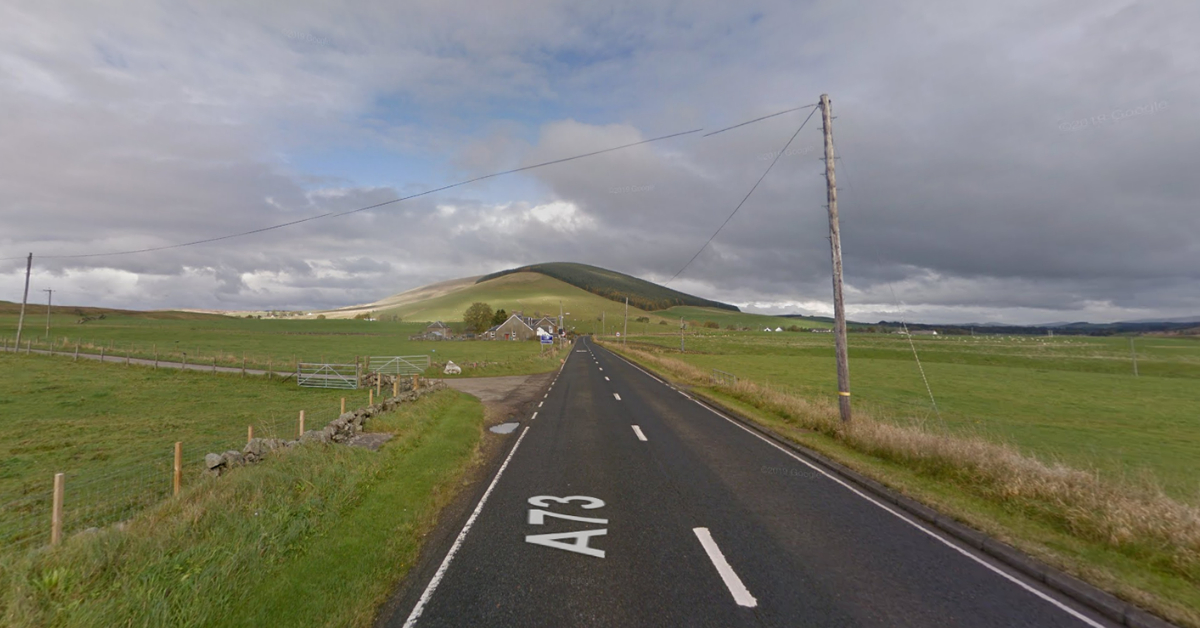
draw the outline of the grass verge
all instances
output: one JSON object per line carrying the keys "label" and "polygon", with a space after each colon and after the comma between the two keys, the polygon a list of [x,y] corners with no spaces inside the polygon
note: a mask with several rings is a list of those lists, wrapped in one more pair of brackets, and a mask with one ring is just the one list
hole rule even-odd
{"label": "grass verge", "polygon": [[377,608],[416,559],[420,543],[471,460],[481,436],[482,407],[475,399],[449,390],[421,400],[374,421],[370,430],[396,434],[378,453],[336,445],[307,445],[286,451],[261,464],[195,483],[178,497],[147,510],[123,524],[71,537],[58,547],[36,550],[0,566],[0,616],[6,626],[252,626],[369,626]]}
{"label": "grass verge", "polygon": [[1013,447],[977,438],[928,431],[917,426],[881,422],[860,411],[848,427],[838,421],[836,406],[740,381],[735,387],[709,387],[707,370],[652,352],[609,345],[613,349],[678,381],[695,386],[694,391],[729,406],[780,435],[825,455],[1019,548],[1033,556],[1182,625],[1200,626],[1200,509],[1171,499],[1155,485],[1113,481],[1060,464],[1048,463],[1023,454]]}

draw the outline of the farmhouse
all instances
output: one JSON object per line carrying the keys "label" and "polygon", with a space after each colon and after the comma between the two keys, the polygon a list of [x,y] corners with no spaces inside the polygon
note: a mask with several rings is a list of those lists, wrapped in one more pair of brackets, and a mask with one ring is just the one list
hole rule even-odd
{"label": "farmhouse", "polygon": [[529,340],[536,336],[535,328],[529,324],[529,320],[522,316],[518,313],[514,313],[503,323],[495,327],[494,330],[489,330],[489,337],[496,340]]}

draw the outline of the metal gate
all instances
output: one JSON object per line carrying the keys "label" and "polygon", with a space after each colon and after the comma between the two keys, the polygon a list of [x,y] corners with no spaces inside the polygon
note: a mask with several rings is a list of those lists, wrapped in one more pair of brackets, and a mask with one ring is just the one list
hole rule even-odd
{"label": "metal gate", "polygon": [[715,385],[731,386],[736,386],[737,382],[737,378],[734,374],[723,371],[717,369],[713,369],[712,380]]}
{"label": "metal gate", "polygon": [[405,375],[423,374],[431,365],[431,358],[427,355],[414,355],[410,356],[373,356],[367,358],[367,372],[384,374]]}
{"label": "metal gate", "polygon": [[335,389],[357,389],[359,385],[358,368],[356,364],[334,364],[300,363],[297,367],[297,384],[302,387],[328,388]]}

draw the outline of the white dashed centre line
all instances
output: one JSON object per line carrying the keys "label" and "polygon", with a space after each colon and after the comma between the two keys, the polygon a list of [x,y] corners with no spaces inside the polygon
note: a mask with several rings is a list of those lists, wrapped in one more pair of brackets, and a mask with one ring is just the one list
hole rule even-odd
{"label": "white dashed centre line", "polygon": [[617,393],[613,393],[613,395],[617,401],[621,401],[621,397]]}
{"label": "white dashed centre line", "polygon": [[539,406],[537,407],[541,408],[544,402],[539,402]]}
{"label": "white dashed centre line", "polygon": [[716,544],[707,528],[699,527],[693,530],[738,605],[748,607],[757,607],[757,602],[731,567]]}
{"label": "white dashed centre line", "polygon": [[605,380],[607,381],[611,381],[608,376],[605,376]]}
{"label": "white dashed centre line", "polygon": [[637,437],[640,441],[647,441],[647,439],[641,430],[639,426],[633,424],[632,428],[635,433]]}
{"label": "white dashed centre line", "polygon": [[531,419],[532,420],[537,418],[538,413],[539,412],[535,411],[532,416]]}

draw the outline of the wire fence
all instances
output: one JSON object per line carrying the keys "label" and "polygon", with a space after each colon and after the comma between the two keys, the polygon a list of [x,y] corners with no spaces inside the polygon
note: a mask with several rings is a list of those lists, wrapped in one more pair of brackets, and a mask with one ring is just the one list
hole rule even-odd
{"label": "wire fence", "polygon": [[[137,463],[113,467],[63,469],[63,474],[59,527],[61,538],[125,521],[171,497],[175,490],[175,455],[173,442],[164,441],[160,455],[153,455]],[[21,483],[0,505],[0,556],[51,544],[54,531],[55,474],[47,474]],[[290,440],[300,436],[299,411],[294,414],[272,413],[259,417],[241,433],[229,433],[200,438],[181,444],[179,477],[181,490],[204,480],[205,454],[242,449],[250,437]],[[320,429],[341,414],[343,404],[305,411],[305,429]]]}

